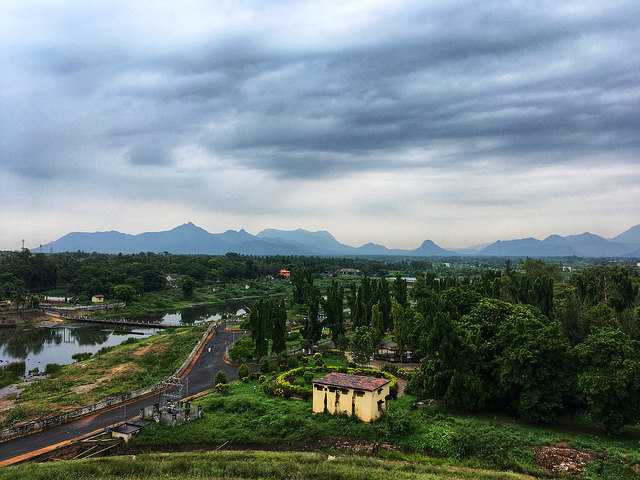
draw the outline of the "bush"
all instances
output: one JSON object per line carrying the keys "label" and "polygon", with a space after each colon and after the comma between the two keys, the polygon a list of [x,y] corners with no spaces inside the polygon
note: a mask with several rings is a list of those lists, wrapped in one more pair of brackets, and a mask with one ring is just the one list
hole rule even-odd
{"label": "bush", "polygon": [[408,435],[413,432],[414,428],[414,424],[413,424],[410,416],[406,410],[395,409],[391,409],[385,413],[378,425],[381,436],[387,439],[399,438]]}
{"label": "bush", "polygon": [[[310,398],[312,394],[312,388],[311,381],[302,386],[294,383],[294,379],[300,376],[306,379],[309,373],[312,379],[316,374],[330,372],[343,371],[345,367],[331,366],[308,367],[302,366],[284,372],[277,376],[275,382],[277,386],[275,395],[288,397],[293,396],[305,398]],[[397,378],[389,373],[370,368],[348,368],[343,372],[348,374],[374,376],[380,378],[387,378],[390,382],[390,395],[395,399],[398,389]]]}
{"label": "bush", "polygon": [[86,360],[92,357],[92,353],[88,352],[82,352],[84,353],[79,353],[73,354],[71,358],[76,361],[79,362]]}
{"label": "bush", "polygon": [[226,384],[228,383],[226,374],[223,370],[219,370],[216,375],[214,380],[214,384],[216,387],[220,384]]}
{"label": "bush", "polygon": [[18,382],[21,376],[24,375],[25,369],[25,362],[14,362],[0,368],[0,388]]}
{"label": "bush", "polygon": [[225,383],[217,383],[214,388],[215,388],[215,391],[221,394],[224,394],[228,392],[230,387],[230,385]]}
{"label": "bush", "polygon": [[255,354],[255,345],[253,339],[249,336],[244,336],[239,339],[229,350],[229,355],[232,360],[236,362],[240,362],[245,363],[250,361],[254,358]]}
{"label": "bush", "polygon": [[322,353],[318,352],[313,355],[313,361],[316,366],[323,366],[324,364],[323,356]]}
{"label": "bush", "polygon": [[240,379],[243,380],[249,377],[250,373],[249,369],[246,363],[242,363],[239,368],[238,373]]}
{"label": "bush", "polygon": [[261,359],[260,364],[260,371],[265,374],[268,373],[278,371],[278,366],[277,357],[270,357],[266,356]]}
{"label": "bush", "polygon": [[52,375],[58,372],[62,369],[63,366],[59,364],[55,363],[50,363],[46,365],[45,369],[45,373],[48,375]]}

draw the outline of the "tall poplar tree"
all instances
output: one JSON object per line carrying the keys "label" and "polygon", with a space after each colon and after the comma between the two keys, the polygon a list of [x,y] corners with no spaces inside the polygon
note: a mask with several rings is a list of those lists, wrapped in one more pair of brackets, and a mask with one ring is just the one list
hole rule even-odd
{"label": "tall poplar tree", "polygon": [[277,354],[283,352],[286,348],[287,318],[286,306],[283,298],[279,301],[274,301],[276,302],[272,309],[273,314],[272,319],[272,351]]}

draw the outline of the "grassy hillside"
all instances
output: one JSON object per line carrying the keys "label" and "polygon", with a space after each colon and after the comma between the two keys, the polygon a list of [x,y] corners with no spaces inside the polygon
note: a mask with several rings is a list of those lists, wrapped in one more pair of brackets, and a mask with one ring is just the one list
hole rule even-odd
{"label": "grassy hillside", "polygon": [[[505,416],[483,415],[455,415],[440,409],[435,405],[418,409],[410,408],[415,399],[409,395],[390,402],[390,412],[378,422],[366,424],[345,416],[313,415],[310,401],[276,398],[265,395],[257,383],[233,383],[228,394],[211,394],[198,400],[205,413],[204,419],[178,427],[150,426],[133,440],[132,447],[138,450],[185,450],[193,448],[214,448],[227,441],[235,448],[250,448],[345,451],[333,448],[336,438],[348,451],[365,452],[364,446],[382,442],[399,451],[391,452],[395,456],[425,455],[471,466],[514,471],[541,476],[545,472],[535,454],[542,447],[548,456],[558,446],[570,455],[587,455],[580,464],[581,478],[635,479],[634,465],[640,463],[639,442],[640,436],[636,430],[621,436],[608,436],[586,428],[537,426],[524,423]],[[555,458],[551,462],[556,466],[563,459]]]}
{"label": "grassy hillside", "polygon": [[303,453],[247,452],[233,452],[156,454],[102,458],[92,460],[70,461],[42,464],[30,464],[0,470],[0,480],[50,480],[63,479],[67,480],[140,479],[169,479],[176,480],[199,479],[218,480],[249,479],[326,480],[331,479],[360,480],[523,480],[531,478],[524,475],[419,462],[394,461],[356,456],[341,456],[331,459],[325,454],[313,453]]}
{"label": "grassy hillside", "polygon": [[146,387],[173,373],[182,363],[201,337],[205,329],[203,326],[165,330],[146,339],[137,339],[133,338],[118,346],[106,348],[87,360],[63,366],[47,378],[25,385],[18,397],[5,403],[0,411],[0,426],[38,416],[62,411],[89,404],[109,396]]}

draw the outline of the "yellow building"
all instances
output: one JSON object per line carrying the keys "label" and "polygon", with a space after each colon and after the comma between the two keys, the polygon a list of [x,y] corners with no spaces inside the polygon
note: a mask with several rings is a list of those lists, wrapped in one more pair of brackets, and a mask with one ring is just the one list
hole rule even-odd
{"label": "yellow building", "polygon": [[346,414],[350,416],[355,416],[366,422],[371,422],[377,419],[386,409],[386,402],[389,395],[390,383],[389,379],[332,372],[320,379],[313,382],[313,413]]}
{"label": "yellow building", "polygon": [[104,295],[98,294],[92,296],[92,303],[103,303],[104,301]]}

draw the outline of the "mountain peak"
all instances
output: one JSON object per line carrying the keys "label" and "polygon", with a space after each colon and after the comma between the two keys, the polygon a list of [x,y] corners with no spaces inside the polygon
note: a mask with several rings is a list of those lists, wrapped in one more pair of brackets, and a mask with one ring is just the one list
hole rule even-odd
{"label": "mountain peak", "polygon": [[621,233],[615,237],[610,240],[620,243],[623,243],[636,245],[640,245],[640,224],[638,224]]}

